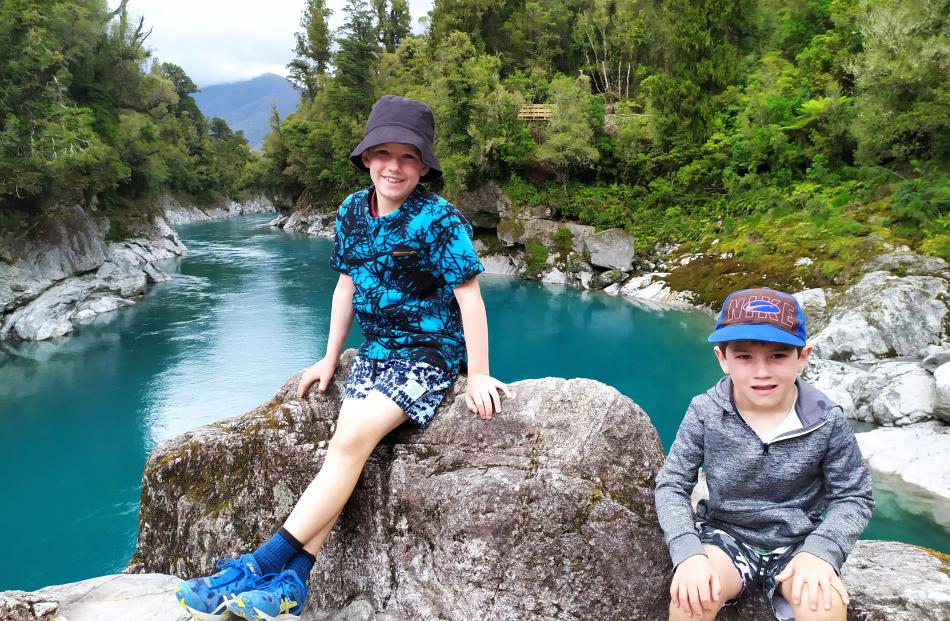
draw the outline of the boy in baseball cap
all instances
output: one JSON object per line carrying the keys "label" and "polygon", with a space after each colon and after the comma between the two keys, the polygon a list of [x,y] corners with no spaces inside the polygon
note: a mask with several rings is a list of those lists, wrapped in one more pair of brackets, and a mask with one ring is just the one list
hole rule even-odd
{"label": "boy in baseball cap", "polygon": [[[770,599],[776,618],[783,621],[811,619],[846,620],[848,595],[837,573],[870,518],[873,506],[870,476],[841,407],[799,377],[813,348],[807,344],[804,313],[794,295],[763,288],[732,292],[726,299],[709,340],[726,377],[690,403],[666,462],[657,477],[656,498],[657,513],[675,569],[670,590],[669,619],[713,619],[724,605],[732,605],[743,591],[756,586]],[[704,469],[710,497],[699,502],[694,516],[689,499],[701,465]]]}

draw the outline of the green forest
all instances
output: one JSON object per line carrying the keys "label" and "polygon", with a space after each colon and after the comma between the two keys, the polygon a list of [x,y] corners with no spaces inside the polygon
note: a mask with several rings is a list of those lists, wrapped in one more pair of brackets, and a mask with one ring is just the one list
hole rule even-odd
{"label": "green forest", "polygon": [[145,43],[150,32],[144,19],[130,20],[125,0],[113,12],[104,0],[3,0],[0,4],[0,229],[22,226],[45,203],[73,196],[90,204],[94,196],[113,222],[112,236],[123,235],[123,222],[156,213],[158,192],[167,191],[200,205],[210,205],[226,196],[240,198],[248,182],[250,152],[242,133],[233,133],[222,119],[204,117],[190,95],[199,89],[180,66],[151,59]]}
{"label": "green forest", "polygon": [[[795,288],[842,283],[866,257],[900,245],[950,260],[950,0],[436,0],[420,35],[413,35],[407,0],[347,0],[340,30],[330,31],[326,0],[307,0],[287,71],[303,96],[297,111],[282,121],[275,117],[261,153],[253,152],[219,120],[203,118],[189,95],[196,87],[180,68],[150,59],[142,46],[148,23],[128,23],[123,6],[111,13],[103,0],[40,2],[6,0],[0,7],[0,200],[4,206],[23,204],[66,191],[94,192],[118,210],[163,189],[203,202],[252,190],[294,198],[298,206],[332,209],[342,197],[369,182],[347,161],[375,98],[391,92],[428,102],[437,118],[437,150],[446,176],[437,190],[452,198],[492,180],[518,205],[548,206],[556,215],[605,228],[621,226],[636,237],[637,253],[649,255],[658,244],[679,243],[682,252],[705,252],[714,259],[696,261],[671,276],[723,288],[758,283]],[[552,112],[548,121],[519,121],[518,112],[524,104],[546,104]],[[801,256],[814,263],[795,265]]]}

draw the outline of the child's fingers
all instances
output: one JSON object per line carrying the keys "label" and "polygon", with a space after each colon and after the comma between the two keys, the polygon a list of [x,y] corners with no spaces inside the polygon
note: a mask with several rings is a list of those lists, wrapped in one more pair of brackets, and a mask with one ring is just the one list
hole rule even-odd
{"label": "child's fingers", "polygon": [[473,413],[477,413],[477,409],[473,400],[470,395],[466,394],[465,399],[468,410]]}
{"label": "child's fingers", "polygon": [[692,615],[698,617],[702,617],[704,612],[701,600],[699,589],[697,586],[692,586],[689,591],[690,607]]}
{"label": "child's fingers", "polygon": [[797,606],[801,604],[802,592],[804,585],[804,578],[800,575],[795,575],[792,580],[792,594],[794,602]]}
{"label": "child's fingers", "polygon": [[785,569],[776,576],[776,581],[781,583],[789,579],[792,575],[792,570],[789,564]]}
{"label": "child's fingers", "polygon": [[500,396],[496,388],[493,385],[489,390],[490,397],[492,406],[495,413],[501,413],[501,401]]}
{"label": "child's fingers", "polygon": [[712,585],[712,599],[714,602],[718,602],[720,598],[721,594],[721,583],[720,578],[717,571],[713,571],[711,583]]}
{"label": "child's fingers", "polygon": [[817,610],[819,605],[819,584],[818,579],[813,576],[813,577],[806,582],[809,607],[813,610]]}
{"label": "child's fingers", "polygon": [[834,576],[831,580],[831,587],[836,590],[841,598],[843,603],[847,606],[849,603],[849,596],[845,587],[845,586],[838,576]]}
{"label": "child's fingers", "polygon": [[678,582],[675,580],[671,582],[670,591],[671,604],[679,609],[680,604],[679,597],[679,587]]}
{"label": "child's fingers", "polygon": [[824,610],[830,610],[832,605],[832,589],[829,580],[824,576],[819,579],[819,588],[824,600]]}
{"label": "child's fingers", "polygon": [[497,380],[496,379],[496,384],[500,387],[508,398],[512,398],[513,396],[508,386],[504,383]]}

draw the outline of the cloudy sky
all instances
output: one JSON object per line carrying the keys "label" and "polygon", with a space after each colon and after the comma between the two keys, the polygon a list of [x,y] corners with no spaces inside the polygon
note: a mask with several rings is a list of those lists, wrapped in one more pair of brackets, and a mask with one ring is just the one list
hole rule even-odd
{"label": "cloudy sky", "polygon": [[[147,28],[153,28],[146,44],[160,61],[174,63],[182,67],[199,87],[243,80],[268,72],[286,75],[286,65],[293,57],[294,33],[301,30],[299,23],[306,0],[269,0],[262,2],[242,0],[130,0],[128,5],[131,15],[144,15]],[[434,0],[409,0],[415,31],[420,30],[417,20],[430,10]],[[327,5],[335,11],[330,21],[331,30],[342,25],[344,0],[328,0]],[[119,4],[118,0],[108,0],[113,8]]]}

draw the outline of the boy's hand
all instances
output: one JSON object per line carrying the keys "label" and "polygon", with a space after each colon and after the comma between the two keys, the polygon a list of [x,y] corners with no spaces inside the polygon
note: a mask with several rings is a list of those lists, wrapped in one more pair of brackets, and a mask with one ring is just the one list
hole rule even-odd
{"label": "boy's hand", "polygon": [[501,401],[498,388],[502,390],[508,398],[512,396],[506,384],[486,374],[468,374],[465,397],[468,409],[483,419],[488,420],[492,418],[493,413],[501,413]]}
{"label": "boy's hand", "polygon": [[783,593],[792,600],[795,605],[801,605],[803,588],[807,585],[808,604],[811,610],[816,611],[819,605],[819,588],[825,609],[830,610],[832,606],[832,588],[838,592],[846,607],[850,601],[845,587],[832,566],[821,558],[806,552],[799,552],[780,574],[776,576],[776,580],[784,585],[791,579],[790,590],[783,588]]}
{"label": "boy's hand", "polygon": [[706,555],[694,555],[681,562],[676,568],[670,589],[671,603],[686,612],[687,616],[702,618],[708,612],[712,610],[711,602],[718,602],[721,594],[721,585],[719,576]]}
{"label": "boy's hand", "polygon": [[298,397],[302,398],[313,383],[318,382],[318,389],[320,393],[324,393],[328,387],[337,365],[337,360],[326,356],[304,371],[298,385],[297,392]]}

